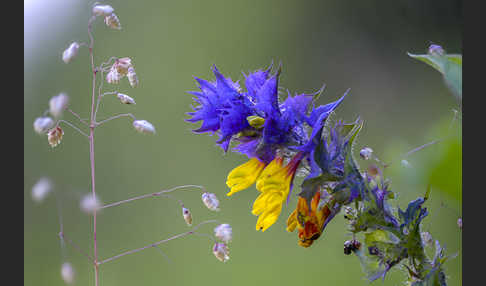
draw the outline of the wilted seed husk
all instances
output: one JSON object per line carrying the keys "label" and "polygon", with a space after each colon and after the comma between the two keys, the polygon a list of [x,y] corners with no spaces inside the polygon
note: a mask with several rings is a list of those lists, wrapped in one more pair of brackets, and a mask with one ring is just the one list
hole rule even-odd
{"label": "wilted seed husk", "polygon": [[109,27],[115,29],[121,30],[121,24],[118,18],[115,13],[111,13],[110,15],[106,16],[105,17],[105,24]]}
{"label": "wilted seed husk", "polygon": [[57,126],[49,131],[47,135],[48,135],[48,141],[51,146],[52,147],[56,147],[61,141],[64,133],[61,127]]}
{"label": "wilted seed husk", "polygon": [[213,253],[217,259],[223,262],[225,262],[230,259],[229,255],[229,251],[228,246],[224,243],[215,243],[215,244],[213,247]]}

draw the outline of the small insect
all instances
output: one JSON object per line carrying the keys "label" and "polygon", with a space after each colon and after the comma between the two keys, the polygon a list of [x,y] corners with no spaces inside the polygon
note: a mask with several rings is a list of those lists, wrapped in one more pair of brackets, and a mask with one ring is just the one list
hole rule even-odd
{"label": "small insect", "polygon": [[345,241],[344,246],[344,254],[347,255],[351,254],[351,252],[355,252],[355,251],[360,249],[361,245],[361,244],[358,240],[354,239],[352,240]]}

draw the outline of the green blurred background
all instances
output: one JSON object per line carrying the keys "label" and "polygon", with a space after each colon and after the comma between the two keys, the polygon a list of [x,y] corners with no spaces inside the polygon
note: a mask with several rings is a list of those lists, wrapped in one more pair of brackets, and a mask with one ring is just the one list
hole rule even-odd
{"label": "green blurred background", "polygon": [[[137,134],[126,117],[97,128],[95,140],[97,188],[100,198],[107,203],[184,184],[200,184],[219,196],[222,210],[218,213],[208,211],[202,204],[198,190],[174,193],[192,211],[195,224],[209,218],[232,224],[234,234],[229,261],[223,264],[211,254],[211,241],[206,237],[189,236],[160,246],[166,256],[152,248],[101,266],[101,285],[367,285],[357,257],[343,255],[343,242],[349,238],[342,215],[337,216],[327,227],[324,234],[312,247],[305,249],[297,245],[297,234],[285,232],[285,221],[297,202],[295,196],[283,211],[277,223],[264,233],[255,231],[256,217],[249,212],[258,191],[253,187],[227,199],[226,175],[246,159],[237,153],[224,154],[215,144],[216,137],[192,134],[190,130],[199,126],[184,122],[192,100],[187,91],[196,90],[195,76],[213,81],[210,65],[215,64],[225,75],[244,83],[242,73],[265,67],[272,61],[283,63],[281,85],[293,92],[315,92],[324,83],[328,86],[319,101],[323,104],[336,99],[349,87],[352,91],[337,111],[335,119],[354,120],[358,115],[366,121],[355,150],[369,145],[383,161],[393,164],[385,171],[399,197],[392,203],[405,208],[409,201],[424,193],[428,182],[433,185],[428,215],[423,228],[447,246],[448,253],[458,253],[458,257],[446,264],[449,285],[460,285],[462,278],[461,233],[455,222],[462,212],[462,155],[461,120],[449,125],[458,103],[443,83],[441,75],[430,67],[407,56],[406,52],[424,53],[431,42],[442,45],[449,53],[462,53],[462,1],[269,1],[110,1],[122,24],[122,31],[108,29],[100,18],[95,23],[95,59],[97,63],[110,57],[131,57],[140,80],[140,87],[132,89],[125,78],[118,86],[105,85],[107,91],[116,89],[133,97],[138,103],[134,106],[121,105],[115,98],[106,97],[102,104],[99,119],[118,113],[130,112],[153,123],[158,131],[154,137]],[[65,91],[70,97],[70,107],[85,117],[89,117],[91,78],[87,49],[82,47],[77,58],[67,66],[61,60],[62,51],[73,41],[88,41],[87,25],[92,1],[25,0],[24,25],[24,285],[65,285],[60,276],[60,265],[64,261],[57,235],[59,228],[55,197],[51,196],[41,205],[31,200],[31,188],[41,176],[51,177],[60,196],[66,234],[87,251],[92,252],[91,218],[79,211],[79,198],[90,189],[88,141],[67,126],[61,145],[52,149],[45,138],[33,132],[32,122],[47,109],[50,97]],[[136,202],[104,211],[99,217],[99,255],[104,258],[189,230],[181,216],[180,206],[173,200],[159,198]],[[76,285],[93,285],[93,268],[84,257],[68,246],[65,255],[76,269]],[[416,153],[408,158],[412,168],[403,168],[400,163],[404,153],[422,144],[447,136],[447,140]],[[388,275],[383,285],[400,285],[405,277],[403,272],[395,270]],[[211,235],[213,226],[206,225],[200,231]],[[69,113],[63,119],[76,121]]]}

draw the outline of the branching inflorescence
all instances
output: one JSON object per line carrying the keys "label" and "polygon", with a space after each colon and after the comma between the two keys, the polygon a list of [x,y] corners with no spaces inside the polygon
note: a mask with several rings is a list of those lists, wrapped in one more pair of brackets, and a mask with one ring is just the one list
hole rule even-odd
{"label": "branching inflorescence", "polygon": [[[202,121],[201,127],[193,132],[200,133],[217,133],[219,137],[218,144],[226,152],[231,149],[247,156],[250,160],[229,172],[226,183],[230,190],[226,195],[230,196],[255,184],[259,194],[253,205],[252,213],[257,216],[256,229],[264,231],[276,222],[281,212],[283,203],[290,200],[295,175],[304,176],[296,207],[287,220],[287,232],[298,231],[298,244],[309,248],[321,235],[328,223],[343,210],[354,239],[344,243],[344,254],[356,254],[362,263],[368,278],[372,281],[384,276],[393,266],[402,265],[408,274],[410,285],[445,285],[445,277],[442,266],[447,259],[439,242],[435,242],[436,254],[432,259],[427,257],[424,248],[432,239],[420,230],[421,221],[427,216],[428,210],[424,207],[428,194],[411,202],[405,210],[394,211],[387,201],[393,197],[388,181],[383,176],[381,169],[375,166],[362,172],[352,154],[354,142],[363,126],[363,121],[359,119],[351,123],[331,122],[330,116],[341,103],[349,91],[335,101],[324,105],[316,106],[316,99],[323,93],[323,88],[313,94],[297,94],[293,96],[289,93],[284,101],[279,94],[279,79],[281,67],[272,73],[272,65],[264,70],[258,70],[245,76],[246,91],[236,82],[225,76],[214,66],[212,70],[216,79],[213,83],[196,77],[200,91],[191,92],[197,104],[189,114],[189,122]],[[372,157],[372,148],[365,148],[359,153],[364,160]],[[356,239],[357,233],[365,234],[363,243]]]}
{"label": "branching inflorescence", "polygon": [[[132,60],[128,57],[118,58],[113,56],[96,67],[94,60],[94,40],[92,32],[93,25],[98,17],[103,17],[106,26],[120,31],[121,27],[120,21],[111,6],[94,4],[92,10],[92,15],[88,23],[89,43],[74,42],[62,53],[62,61],[67,64],[77,57],[79,49],[84,46],[88,47],[92,74],[92,90],[90,115],[89,119],[84,119],[69,107],[69,98],[67,94],[63,93],[53,97],[49,102],[49,108],[42,116],[35,119],[33,126],[36,132],[43,135],[47,135],[48,142],[53,149],[61,143],[64,131],[61,127],[61,123],[67,125],[88,139],[91,168],[91,193],[84,196],[80,202],[80,209],[93,217],[93,253],[89,254],[83,250],[64,233],[61,211],[60,197],[56,195],[58,206],[60,225],[59,236],[63,250],[67,243],[90,260],[94,267],[95,275],[95,285],[100,285],[99,276],[100,266],[124,256],[150,248],[156,248],[163,243],[192,234],[208,236],[215,242],[212,251],[216,258],[224,262],[229,259],[228,243],[232,240],[232,228],[227,224],[221,224],[214,229],[214,237],[196,232],[198,228],[205,224],[218,222],[214,220],[202,221],[190,230],[136,249],[126,251],[108,258],[103,259],[98,255],[97,216],[100,210],[121,205],[130,202],[146,198],[165,197],[175,199],[172,195],[167,193],[182,189],[200,190],[202,201],[210,211],[219,211],[219,201],[215,195],[206,191],[204,187],[197,185],[186,185],[139,196],[105,205],[99,200],[95,186],[95,168],[94,133],[96,128],[112,120],[125,117],[130,118],[134,129],[140,133],[155,134],[155,128],[149,121],[137,119],[132,113],[118,114],[103,120],[97,121],[97,115],[102,99],[109,94],[117,97],[121,103],[134,105],[135,101],[132,97],[117,91],[103,92],[103,85],[104,79],[110,84],[117,84],[126,76],[131,87],[136,87],[140,84]],[[52,181],[47,178],[41,178],[32,189],[32,197],[35,201],[40,203],[54,190]],[[69,284],[74,282],[75,270],[65,257],[61,269],[61,275],[64,281]],[[182,217],[188,226],[192,226],[193,220],[191,212],[184,205],[180,199],[178,201],[182,209]],[[68,111],[79,121],[80,127],[62,118],[64,111]],[[96,84],[98,76],[102,77],[100,83]]]}

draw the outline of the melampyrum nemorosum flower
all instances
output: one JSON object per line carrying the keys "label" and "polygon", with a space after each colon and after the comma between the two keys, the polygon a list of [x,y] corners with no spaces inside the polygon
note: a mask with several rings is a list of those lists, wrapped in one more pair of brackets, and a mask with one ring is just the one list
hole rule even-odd
{"label": "melampyrum nemorosum flower", "polygon": [[[229,172],[226,183],[230,189],[228,196],[245,189],[256,183],[256,187],[261,193],[255,202],[252,213],[259,216],[255,229],[264,231],[278,219],[284,201],[289,198],[295,173],[299,167],[306,167],[317,131],[324,125],[328,115],[337,108],[346,94],[336,101],[315,108],[315,102],[322,92],[323,88],[313,94],[298,94],[293,96],[289,93],[283,102],[279,102],[279,78],[281,66],[275,73],[271,74],[272,64],[268,69],[255,71],[245,76],[245,85],[247,90],[243,91],[238,82],[234,82],[229,78],[224,77],[217,68],[213,66],[213,72],[216,78],[215,83],[196,78],[201,91],[189,93],[195,96],[194,101],[198,103],[188,115],[193,116],[186,121],[193,122],[202,121],[201,127],[193,132],[199,133],[210,132],[219,134],[218,144],[227,152],[231,143],[237,144],[232,150],[246,155],[250,160]],[[313,130],[309,136],[308,130]],[[284,161],[291,161],[285,165]]]}
{"label": "melampyrum nemorosum flower", "polygon": [[284,202],[288,197],[292,188],[292,185],[295,174],[303,157],[303,153],[297,153],[287,165],[283,166],[283,159],[278,157],[271,162],[263,171],[257,180],[256,187],[261,193],[254,202],[252,212],[254,215],[259,216],[256,225],[256,230],[260,230],[264,231],[276,222],[280,214]]}
{"label": "melampyrum nemorosum flower", "polygon": [[321,192],[316,192],[311,202],[311,207],[307,206],[307,202],[303,197],[299,197],[296,209],[292,212],[287,221],[287,231],[293,232],[297,226],[298,229],[299,246],[307,247],[312,246],[313,241],[319,238],[324,228],[326,221],[330,218],[331,212],[327,204],[322,200],[321,202]]}

